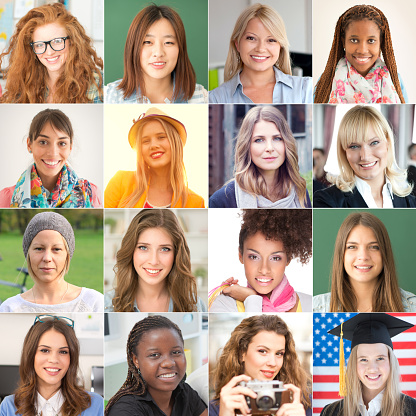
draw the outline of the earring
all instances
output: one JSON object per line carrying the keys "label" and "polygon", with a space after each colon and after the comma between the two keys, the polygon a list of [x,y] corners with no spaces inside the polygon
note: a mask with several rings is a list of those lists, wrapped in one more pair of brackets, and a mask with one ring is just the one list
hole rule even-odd
{"label": "earring", "polygon": [[32,154],[32,152],[33,151],[29,150],[29,153]]}

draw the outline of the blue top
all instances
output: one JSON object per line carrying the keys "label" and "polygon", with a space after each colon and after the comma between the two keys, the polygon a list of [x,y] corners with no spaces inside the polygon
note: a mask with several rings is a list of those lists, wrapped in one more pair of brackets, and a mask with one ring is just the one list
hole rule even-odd
{"label": "blue top", "polygon": [[[99,394],[91,392],[87,392],[91,398],[91,403],[90,407],[83,411],[79,416],[102,416],[104,411],[103,398]],[[6,396],[0,405],[0,416],[15,416],[16,412],[16,408],[14,402],[14,395],[9,395],[11,396]],[[17,416],[21,416],[21,414],[17,414]]]}
{"label": "blue top", "polygon": [[[276,83],[273,90],[273,99],[272,103],[312,103],[312,77],[300,77],[288,75],[284,73],[274,66],[273,68],[275,73]],[[254,102],[243,93],[243,86],[240,80],[240,74],[236,74],[232,79],[224,83],[217,88],[209,92],[209,103],[252,103]]]}
{"label": "blue top", "polygon": [[[129,104],[136,103],[151,104],[151,101],[145,96],[139,97],[136,91],[131,95],[125,99],[123,95],[124,91],[117,88],[121,81],[121,79],[108,84],[104,87],[105,99],[105,103],[110,104]],[[192,97],[188,100],[182,100],[181,98],[177,98],[174,103],[207,103],[208,101],[207,92],[203,86],[199,84],[196,84],[194,93]],[[168,98],[165,98],[164,103],[168,104],[172,103]]]}
{"label": "blue top", "polygon": [[[108,292],[105,293],[104,298],[104,308],[105,312],[114,312],[112,301],[114,297],[115,293],[115,292],[114,288]],[[198,297],[197,300],[197,312],[207,312],[207,308],[206,305],[202,299]],[[173,301],[170,297],[168,313],[169,312],[174,312],[173,309]],[[136,300],[134,302],[134,311],[136,312],[140,312]]]}

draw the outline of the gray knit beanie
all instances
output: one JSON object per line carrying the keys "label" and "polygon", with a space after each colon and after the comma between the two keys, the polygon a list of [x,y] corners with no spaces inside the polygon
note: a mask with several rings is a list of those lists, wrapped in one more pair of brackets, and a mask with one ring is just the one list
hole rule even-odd
{"label": "gray knit beanie", "polygon": [[75,248],[75,238],[73,230],[67,219],[63,216],[54,212],[42,212],[33,217],[27,226],[23,238],[23,243],[22,243],[24,255],[27,257],[28,250],[31,243],[35,236],[40,232],[44,230],[53,230],[59,232],[67,242],[69,249],[70,258],[72,258]]}

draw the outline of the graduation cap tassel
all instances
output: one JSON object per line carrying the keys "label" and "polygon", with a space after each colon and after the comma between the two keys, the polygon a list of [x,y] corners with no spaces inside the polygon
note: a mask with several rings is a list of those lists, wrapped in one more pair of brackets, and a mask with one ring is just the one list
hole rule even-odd
{"label": "graduation cap tassel", "polygon": [[344,349],[343,336],[343,324],[341,324],[340,345],[340,349],[339,360],[340,358],[339,367],[339,396],[344,397],[345,397],[346,393],[345,366]]}

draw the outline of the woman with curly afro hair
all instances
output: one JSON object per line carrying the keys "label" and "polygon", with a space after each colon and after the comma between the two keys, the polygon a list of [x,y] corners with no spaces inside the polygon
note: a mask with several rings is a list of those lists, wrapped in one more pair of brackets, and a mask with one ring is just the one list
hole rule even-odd
{"label": "woman with curly afro hair", "polygon": [[209,303],[209,312],[292,312],[311,311],[312,303],[311,296],[294,290],[285,274],[285,269],[293,259],[297,258],[304,266],[312,256],[312,219],[310,210],[252,210],[243,210],[241,227],[239,235],[239,261],[243,264],[247,283],[247,288],[238,284],[238,279],[232,277],[224,281],[221,285],[210,292]]}
{"label": "woman with curly afro hair", "polygon": [[16,25],[15,31],[6,50],[0,56],[0,68],[4,66],[3,75],[6,81],[6,90],[0,100],[3,103],[103,103],[102,78],[103,61],[98,56],[92,45],[92,41],[76,18],[66,10],[62,4],[54,3],[31,9]]}

